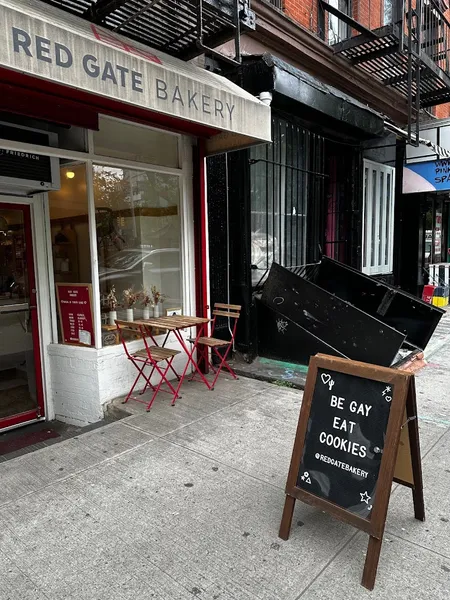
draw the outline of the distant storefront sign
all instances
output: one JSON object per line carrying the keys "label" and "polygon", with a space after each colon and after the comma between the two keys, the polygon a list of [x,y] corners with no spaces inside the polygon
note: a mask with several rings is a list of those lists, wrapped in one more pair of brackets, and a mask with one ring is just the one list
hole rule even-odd
{"label": "distant storefront sign", "polygon": [[445,191],[450,190],[450,159],[441,159],[443,160],[421,162],[405,165],[403,172],[403,194],[433,191]]}

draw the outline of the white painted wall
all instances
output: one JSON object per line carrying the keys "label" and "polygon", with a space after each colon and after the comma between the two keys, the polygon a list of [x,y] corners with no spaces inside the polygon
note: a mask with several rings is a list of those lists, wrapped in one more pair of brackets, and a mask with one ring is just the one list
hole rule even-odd
{"label": "white painted wall", "polygon": [[[57,344],[52,344],[47,347],[50,361],[51,383],[51,397],[56,419],[75,425],[81,426],[96,422],[103,418],[106,405],[114,399],[127,394],[137,374],[137,370],[126,357],[122,345],[107,347],[100,350]],[[176,371],[181,373],[188,359],[172,333],[166,344],[166,348],[172,348],[182,351],[175,358],[173,364]],[[135,341],[128,346],[132,352],[143,347],[143,342]],[[171,402],[172,397],[162,391],[159,396],[160,401]],[[145,382],[142,378],[137,387],[138,392],[142,388]],[[152,383],[157,382],[159,375],[152,377]],[[163,336],[157,338],[158,343],[162,343]],[[170,379],[174,377],[172,372]]]}
{"label": "white painted wall", "polygon": [[53,404],[54,418],[75,425],[84,425],[98,421],[104,418],[98,391],[98,359],[96,350],[65,345],[52,344],[47,347],[50,364],[50,396],[48,400]]}

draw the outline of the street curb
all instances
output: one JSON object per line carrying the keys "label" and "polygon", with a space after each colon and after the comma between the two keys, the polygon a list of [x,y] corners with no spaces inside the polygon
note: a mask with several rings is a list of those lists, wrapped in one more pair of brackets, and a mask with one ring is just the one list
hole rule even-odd
{"label": "street curb", "polygon": [[254,373],[241,369],[233,365],[233,368],[236,374],[241,377],[245,377],[249,379],[253,379],[259,381],[270,383],[279,387],[286,387],[303,391],[306,383],[289,382],[291,385],[284,385],[277,383],[281,380],[275,378],[275,377],[256,372]]}

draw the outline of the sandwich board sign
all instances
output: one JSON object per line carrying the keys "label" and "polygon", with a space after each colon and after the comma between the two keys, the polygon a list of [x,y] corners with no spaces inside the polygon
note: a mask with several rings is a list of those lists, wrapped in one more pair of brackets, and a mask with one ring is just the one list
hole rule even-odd
{"label": "sandwich board sign", "polygon": [[369,589],[374,587],[392,482],[396,481],[412,489],[415,517],[420,520],[425,520],[414,375],[398,370],[320,354],[311,358],[286,487],[286,498],[279,534],[282,539],[288,539],[296,500],[301,500],[369,534],[369,541],[362,581],[362,585]]}

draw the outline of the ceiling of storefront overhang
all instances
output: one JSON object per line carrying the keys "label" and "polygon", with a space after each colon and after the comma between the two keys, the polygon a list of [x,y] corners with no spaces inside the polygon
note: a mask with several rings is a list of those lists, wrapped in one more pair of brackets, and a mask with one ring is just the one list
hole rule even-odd
{"label": "ceiling of storefront overhang", "polygon": [[[203,52],[198,46],[197,22],[199,6],[201,6],[203,27],[202,36],[203,44],[213,48],[235,37],[235,29],[233,12],[234,0],[40,0],[42,2],[62,9],[142,43],[187,61]],[[241,9],[249,3],[243,0]]]}

